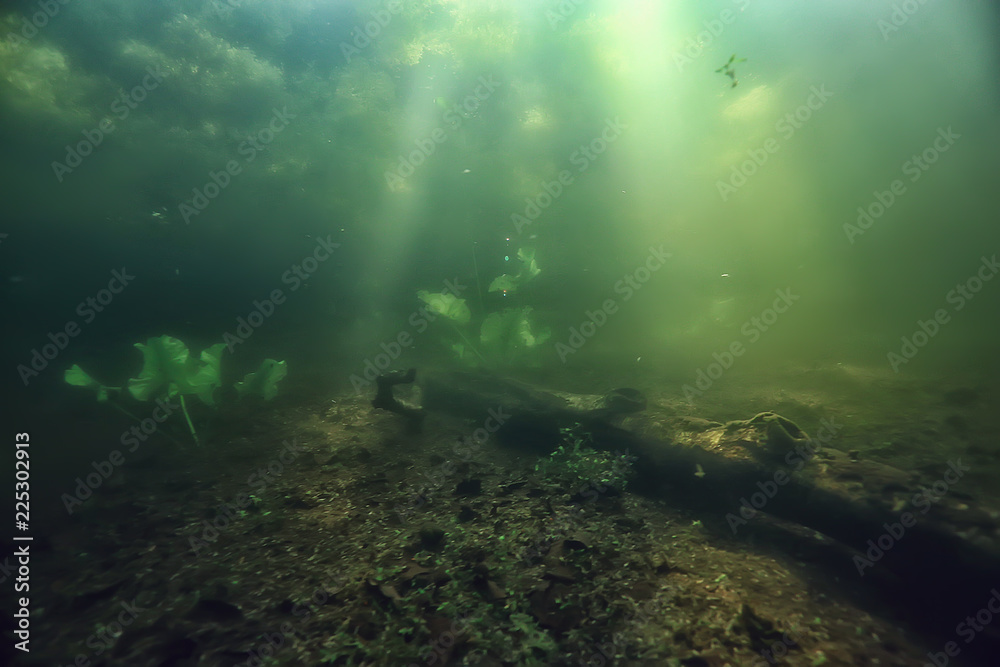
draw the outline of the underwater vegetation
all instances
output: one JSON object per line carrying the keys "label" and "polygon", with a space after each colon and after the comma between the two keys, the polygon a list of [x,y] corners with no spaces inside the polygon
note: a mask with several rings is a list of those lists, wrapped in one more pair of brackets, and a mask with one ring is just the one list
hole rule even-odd
{"label": "underwater vegetation", "polygon": [[[494,369],[516,363],[532,363],[531,355],[551,338],[551,328],[537,326],[532,317],[533,308],[529,305],[502,309],[487,313],[482,317],[478,327],[478,340],[473,343],[475,325],[471,324],[472,314],[465,300],[449,292],[430,293],[421,289],[417,295],[431,313],[444,319],[457,339],[448,341],[447,334],[441,334],[457,360],[472,367],[481,366]],[[518,251],[517,256],[522,265],[516,274],[500,274],[490,284],[487,291],[505,296],[518,292],[541,272],[535,258],[535,249],[522,247]]]}
{"label": "underwater vegetation", "polygon": [[[221,358],[225,343],[219,343],[204,349],[196,359],[181,340],[164,335],[134,345],[143,354],[143,366],[139,375],[128,380],[125,388],[104,385],[75,364],[66,371],[64,378],[68,384],[83,387],[95,392],[98,402],[107,402],[139,423],[143,421],[125,409],[116,399],[126,395],[143,402],[154,401],[162,406],[177,398],[192,438],[197,445],[201,444],[188,410],[185,396],[195,396],[205,405],[216,408],[215,391],[222,385],[221,372]],[[247,374],[242,380],[235,383],[234,388],[240,397],[258,396],[264,400],[274,399],[278,390],[278,384],[287,374],[287,362],[265,359],[256,371]]]}
{"label": "underwater vegetation", "polygon": [[746,62],[747,58],[737,58],[736,54],[733,54],[726,63],[714,71],[717,73],[721,73],[729,77],[732,81],[731,87],[735,88],[739,83],[736,77],[735,68],[734,66],[739,63]]}

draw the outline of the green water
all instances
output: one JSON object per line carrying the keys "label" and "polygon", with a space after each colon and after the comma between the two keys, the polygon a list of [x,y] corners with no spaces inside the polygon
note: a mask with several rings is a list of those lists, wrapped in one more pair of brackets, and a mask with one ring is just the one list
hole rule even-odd
{"label": "green water", "polygon": [[[87,251],[137,257],[155,291],[190,276],[208,293],[231,281],[260,287],[220,293],[231,318],[199,322],[205,304],[178,305],[173,315],[209,337],[254,299],[291,284],[278,278],[327,234],[340,245],[333,261],[311,276],[295,331],[267,332],[277,338],[307,335],[364,358],[411,326],[418,288],[440,293],[446,279],[458,279],[473,316],[465,334],[474,344],[484,318],[508,306],[531,307],[532,326],[552,334],[521,361],[539,365],[607,359],[694,371],[738,344],[742,366],[858,362],[907,373],[992,364],[997,285],[974,278],[998,248],[993,191],[998,141],[996,15],[985,3],[624,2],[116,3],[61,4],[44,26],[35,14],[7,13],[0,56],[7,224],[87,236]],[[538,274],[506,297],[486,290],[497,275],[520,273],[519,249],[534,250]],[[438,345],[413,330],[416,350]],[[32,287],[7,282],[15,298]],[[785,312],[770,311],[780,291]],[[12,265],[8,281],[29,272]]]}

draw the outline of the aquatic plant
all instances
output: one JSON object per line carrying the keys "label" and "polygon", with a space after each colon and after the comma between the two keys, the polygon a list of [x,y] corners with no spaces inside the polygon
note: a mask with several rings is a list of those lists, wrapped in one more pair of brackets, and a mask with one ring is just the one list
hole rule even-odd
{"label": "aquatic plant", "polygon": [[[165,335],[134,344],[143,354],[143,368],[137,377],[128,380],[126,388],[132,397],[140,401],[177,398],[179,402],[191,435],[196,444],[201,445],[188,411],[185,396],[196,396],[206,405],[216,407],[214,392],[221,384],[221,357],[225,344],[219,343],[203,350],[197,359],[193,357],[184,343],[178,339]],[[287,362],[265,359],[257,371],[249,373],[234,385],[239,396],[259,395],[266,401],[277,394],[277,383],[287,375]],[[83,370],[77,363],[66,371],[64,378],[68,384],[83,387],[95,392],[98,402],[106,402],[137,421],[142,421],[110,397],[122,395],[123,388],[104,385]]]}
{"label": "aquatic plant", "polygon": [[[472,320],[472,314],[465,300],[449,292],[433,293],[421,290],[416,294],[427,306],[429,311],[444,318],[460,340],[450,343],[450,348],[457,358],[464,363],[494,367],[505,365],[524,357],[524,353],[540,346],[551,337],[551,330],[534,324],[532,317],[533,308],[529,306],[512,307],[486,314],[480,323],[478,341],[474,344],[472,333],[465,330]],[[516,292],[540,273],[533,248],[520,248],[517,255],[523,264],[517,274],[503,274],[495,278],[488,288],[488,292],[498,292],[505,296]]]}
{"label": "aquatic plant", "polygon": [[277,395],[277,383],[287,375],[287,363],[283,361],[279,362],[272,359],[264,359],[257,371],[248,373],[243,380],[235,383],[234,388],[241,397],[259,395],[265,400],[270,400]]}
{"label": "aquatic plant", "polygon": [[595,499],[609,487],[618,492],[623,492],[634,473],[632,465],[635,459],[627,454],[617,454],[593,449],[592,435],[580,424],[559,429],[561,436],[559,446],[547,457],[539,460],[534,470],[548,483],[571,490],[581,497]]}
{"label": "aquatic plant", "polygon": [[536,251],[532,248],[519,248],[517,255],[522,263],[520,271],[515,275],[503,274],[494,279],[488,288],[489,292],[500,292],[505,295],[514,293],[523,285],[538,275],[540,270],[534,257]]}
{"label": "aquatic plant", "polygon": [[714,71],[717,73],[721,73],[729,77],[732,80],[731,87],[735,88],[739,83],[736,78],[735,65],[739,63],[746,62],[748,58],[737,58],[736,54],[733,54],[726,63]]}

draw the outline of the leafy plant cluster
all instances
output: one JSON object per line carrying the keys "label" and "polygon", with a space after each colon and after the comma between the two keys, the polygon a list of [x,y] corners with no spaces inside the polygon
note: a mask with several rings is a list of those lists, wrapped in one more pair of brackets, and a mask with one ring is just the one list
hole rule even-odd
{"label": "leafy plant cluster", "polygon": [[591,435],[580,423],[560,429],[561,437],[560,443],[551,455],[540,460],[535,467],[535,471],[547,482],[553,485],[575,490],[579,489],[581,494],[587,495],[586,490],[592,488],[602,493],[607,486],[619,492],[624,491],[634,472],[632,468],[633,459],[630,455],[594,450]]}
{"label": "leafy plant cluster", "polygon": [[[512,307],[485,314],[478,325],[478,337],[474,333],[476,327],[472,323],[472,313],[465,300],[449,292],[431,293],[421,289],[417,295],[435,315],[443,317],[457,337],[448,343],[451,350],[461,362],[474,366],[496,367],[529,360],[531,351],[548,341],[552,331],[546,327],[538,327],[533,320],[531,306]],[[516,293],[540,273],[533,248],[520,248],[517,255],[522,267],[517,274],[502,274],[491,282],[487,291],[505,296]]]}
{"label": "leafy plant cluster", "polygon": [[[128,380],[125,387],[106,386],[87,373],[76,363],[67,370],[64,377],[67,384],[84,387],[95,392],[98,402],[107,402],[137,421],[141,421],[116,402],[110,402],[111,396],[120,397],[125,391],[135,399],[141,401],[178,399],[192,437],[196,444],[200,442],[187,408],[185,396],[197,396],[203,404],[216,408],[215,392],[221,385],[221,357],[225,344],[219,343],[203,350],[198,358],[193,357],[184,343],[178,339],[165,335],[134,344],[143,354],[143,367],[139,375]],[[287,362],[265,359],[256,371],[247,374],[242,381],[235,383],[234,388],[240,397],[257,395],[264,400],[274,399],[278,389],[277,385],[287,374]]]}
{"label": "leafy plant cluster", "polygon": [[[515,592],[526,588],[517,558],[505,548],[503,540],[496,547],[496,558],[483,563],[482,540],[495,540],[494,535],[468,530],[460,524],[448,524],[448,535],[439,549],[416,551],[406,563],[377,565],[369,572],[363,587],[364,611],[351,612],[350,619],[328,638],[320,656],[326,665],[376,664],[365,660],[382,657],[380,664],[443,664],[453,645],[459,646],[450,664],[478,664],[484,661],[529,667],[542,667],[552,664],[551,655],[557,648],[556,641],[530,613],[530,605]],[[484,581],[487,576],[512,597],[489,600]],[[436,635],[431,628],[431,620],[450,622],[446,635]]]}

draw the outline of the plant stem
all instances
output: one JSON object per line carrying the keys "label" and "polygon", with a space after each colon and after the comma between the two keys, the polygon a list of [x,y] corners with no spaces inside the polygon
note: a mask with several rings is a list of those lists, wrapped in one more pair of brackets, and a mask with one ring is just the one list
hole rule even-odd
{"label": "plant stem", "polygon": [[478,267],[478,263],[476,255],[476,250],[477,242],[473,242],[473,258],[477,284],[477,291],[480,303],[481,312],[485,317],[485,307],[479,274]]}
{"label": "plant stem", "polygon": [[182,409],[182,411],[189,427],[190,432],[196,444],[196,445],[200,447],[200,442],[192,422],[186,409],[186,407],[183,394],[179,394],[180,402]]}
{"label": "plant stem", "polygon": [[[142,419],[141,419],[124,408],[113,401],[108,401],[107,404],[114,408],[140,424],[142,423]],[[161,430],[162,435],[179,447],[185,446],[180,442],[164,431]]]}
{"label": "plant stem", "polygon": [[456,332],[460,337],[475,353],[481,360],[485,365],[489,366],[489,363],[483,355],[479,351],[453,323],[452,325]]}

